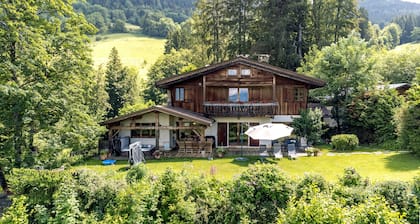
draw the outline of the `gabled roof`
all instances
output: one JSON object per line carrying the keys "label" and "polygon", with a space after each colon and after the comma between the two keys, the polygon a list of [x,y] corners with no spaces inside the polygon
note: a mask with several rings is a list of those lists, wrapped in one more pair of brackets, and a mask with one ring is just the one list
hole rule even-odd
{"label": "gabled roof", "polygon": [[183,109],[178,107],[166,106],[155,106],[125,115],[110,119],[99,124],[103,125],[107,125],[122,121],[127,119],[145,114],[152,112],[159,112],[164,113],[191,120],[200,124],[207,125],[205,126],[210,126],[213,122],[213,120],[209,118],[203,116],[202,114]]}
{"label": "gabled roof", "polygon": [[272,73],[277,76],[287,78],[308,84],[314,88],[321,87],[325,85],[324,81],[319,79],[295,72],[285,69],[270,65],[266,63],[262,63],[240,56],[232,60],[219,63],[197,69],[183,74],[177,75],[160,80],[156,82],[156,86],[162,88],[167,88],[172,85],[191,79],[205,75],[230,66],[237,65],[245,65],[253,68]]}

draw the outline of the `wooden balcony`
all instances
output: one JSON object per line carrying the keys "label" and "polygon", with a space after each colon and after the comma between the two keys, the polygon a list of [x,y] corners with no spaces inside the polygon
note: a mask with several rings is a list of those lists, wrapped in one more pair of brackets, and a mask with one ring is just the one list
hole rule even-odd
{"label": "wooden balcony", "polygon": [[258,116],[277,115],[277,109],[280,105],[276,102],[268,103],[221,103],[205,102],[203,105],[204,109],[204,113],[213,116],[233,117],[242,116],[249,117]]}

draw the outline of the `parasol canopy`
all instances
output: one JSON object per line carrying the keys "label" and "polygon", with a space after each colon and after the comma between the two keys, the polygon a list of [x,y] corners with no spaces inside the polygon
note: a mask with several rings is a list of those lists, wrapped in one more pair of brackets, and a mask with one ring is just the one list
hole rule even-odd
{"label": "parasol canopy", "polygon": [[250,127],[245,133],[245,134],[254,139],[261,140],[275,140],[283,137],[290,136],[293,130],[293,128],[283,124],[277,123],[266,123],[256,126]]}

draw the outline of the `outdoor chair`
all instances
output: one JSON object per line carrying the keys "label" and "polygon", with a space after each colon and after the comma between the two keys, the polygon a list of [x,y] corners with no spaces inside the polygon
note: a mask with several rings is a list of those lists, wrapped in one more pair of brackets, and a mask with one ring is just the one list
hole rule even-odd
{"label": "outdoor chair", "polygon": [[268,149],[267,151],[267,146],[265,145],[260,145],[259,148],[259,158],[261,162],[264,162],[269,156]]}
{"label": "outdoor chair", "polygon": [[296,151],[296,147],[295,144],[288,144],[287,146],[288,154],[288,158],[291,159],[296,159],[297,157]]}
{"label": "outdoor chair", "polygon": [[281,148],[281,144],[277,143],[273,145],[273,151],[274,157],[275,159],[279,159],[283,158],[283,156]]}

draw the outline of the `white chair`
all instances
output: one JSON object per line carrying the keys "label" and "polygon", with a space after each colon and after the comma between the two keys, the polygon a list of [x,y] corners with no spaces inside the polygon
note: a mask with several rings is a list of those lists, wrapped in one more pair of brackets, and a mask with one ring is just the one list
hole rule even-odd
{"label": "white chair", "polygon": [[296,151],[296,147],[295,144],[289,144],[287,145],[288,153],[288,158],[291,159],[296,159],[297,157]]}
{"label": "white chair", "polygon": [[283,155],[281,149],[281,144],[277,143],[273,145],[273,152],[275,159],[279,159],[283,158]]}

